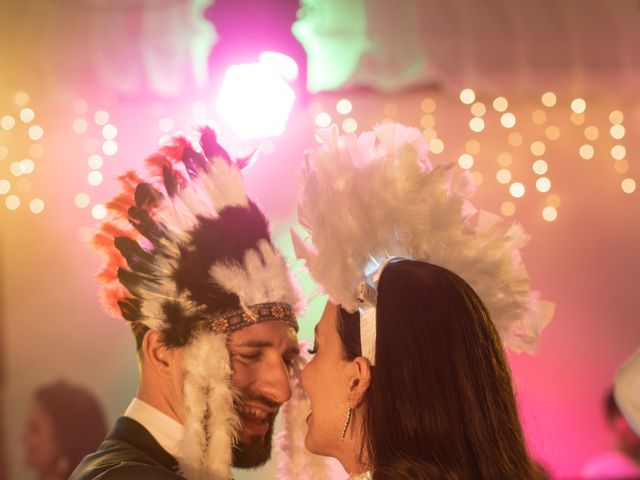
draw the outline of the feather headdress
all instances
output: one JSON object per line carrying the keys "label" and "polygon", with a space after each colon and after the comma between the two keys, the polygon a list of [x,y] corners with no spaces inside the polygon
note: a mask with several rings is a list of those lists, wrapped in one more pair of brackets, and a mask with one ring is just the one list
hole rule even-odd
{"label": "feather headdress", "polygon": [[301,308],[298,290],[282,256],[272,243],[267,220],[257,206],[247,196],[241,171],[249,159],[233,160],[218,143],[213,129],[203,128],[198,146],[178,136],[146,160],[147,179],[131,170],[119,177],[123,190],[107,204],[109,215],[98,227],[91,243],[105,255],[105,263],[98,275],[102,303],[108,313],[128,321],[134,326],[161,331],[165,343],[173,347],[184,347],[183,357],[185,422],[179,462],[183,474],[190,480],[200,478],[227,480],[231,478],[232,453],[240,425],[235,405],[241,395],[233,386],[227,335],[236,330],[263,321],[285,321],[297,330],[296,312]]}
{"label": "feather headdress", "polygon": [[[304,188],[298,211],[299,222],[313,240],[306,242],[296,232],[292,232],[296,255],[305,261],[311,274],[328,295],[352,313],[369,303],[375,304],[376,277],[389,259],[400,257],[424,261],[447,268],[462,277],[478,294],[487,306],[505,344],[513,350],[532,352],[541,331],[551,318],[554,305],[539,300],[538,293],[530,289],[530,281],[519,251],[528,239],[522,228],[488,212],[478,211],[469,200],[475,188],[468,172],[455,179],[451,165],[432,166],[428,158],[428,144],[417,129],[389,123],[377,126],[372,132],[339,136],[336,126],[319,132],[323,145],[309,152],[302,172]],[[362,352],[372,352],[375,344],[375,308],[366,308],[361,312]]]}

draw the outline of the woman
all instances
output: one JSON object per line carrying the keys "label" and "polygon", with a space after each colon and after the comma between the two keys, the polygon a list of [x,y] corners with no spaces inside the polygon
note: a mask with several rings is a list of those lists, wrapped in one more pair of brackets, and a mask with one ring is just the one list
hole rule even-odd
{"label": "woman", "polygon": [[67,479],[75,467],[85,455],[96,450],[106,434],[105,420],[102,408],[96,398],[86,389],[61,381],[39,388],[35,393],[29,411],[27,423],[22,439],[26,452],[26,462],[29,468],[33,470],[41,480],[60,480]]}
{"label": "woman", "polygon": [[[302,380],[311,404],[306,444],[312,452],[337,458],[353,478],[394,479],[539,479],[538,469],[528,455],[518,416],[509,370],[499,336],[515,350],[531,350],[542,327],[547,323],[553,310],[529,291],[526,272],[517,251],[524,237],[521,230],[485,214],[475,215],[467,199],[473,191],[466,182],[453,183],[450,169],[439,167],[432,169],[426,156],[427,147],[418,131],[398,125],[384,125],[359,137],[338,137],[335,130],[323,133],[324,146],[311,154],[304,173],[305,185],[300,210],[300,223],[313,235],[311,247],[294,235],[294,246],[299,257],[306,259],[309,270],[331,298],[316,329],[315,355],[303,372]],[[476,290],[486,294],[486,307]]]}

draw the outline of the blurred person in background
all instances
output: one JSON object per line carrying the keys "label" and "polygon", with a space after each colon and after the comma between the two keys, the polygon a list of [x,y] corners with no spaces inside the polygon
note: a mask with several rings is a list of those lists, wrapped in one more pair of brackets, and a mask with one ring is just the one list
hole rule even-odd
{"label": "blurred person in background", "polygon": [[615,447],[588,460],[583,469],[583,478],[612,479],[640,479],[640,437],[636,434],[623,414],[616,401],[613,388],[606,393],[603,405],[608,427],[615,438]]}
{"label": "blurred person in background", "polygon": [[26,426],[22,436],[22,442],[26,451],[26,465],[36,474],[38,479],[45,480],[67,479],[75,467],[83,457],[97,448],[106,434],[106,425],[102,406],[95,396],[84,388],[62,380],[40,387],[35,391],[29,408]]}

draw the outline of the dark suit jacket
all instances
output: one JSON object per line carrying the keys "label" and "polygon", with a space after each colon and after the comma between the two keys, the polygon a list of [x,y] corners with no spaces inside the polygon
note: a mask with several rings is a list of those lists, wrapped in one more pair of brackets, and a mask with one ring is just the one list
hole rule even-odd
{"label": "dark suit jacket", "polygon": [[179,480],[184,478],[179,475],[177,461],[167,452],[160,445],[142,425],[134,420],[126,417],[120,417],[116,422],[113,428],[96,452],[85,457],[71,475],[70,480],[138,480],[142,479],[155,480]]}

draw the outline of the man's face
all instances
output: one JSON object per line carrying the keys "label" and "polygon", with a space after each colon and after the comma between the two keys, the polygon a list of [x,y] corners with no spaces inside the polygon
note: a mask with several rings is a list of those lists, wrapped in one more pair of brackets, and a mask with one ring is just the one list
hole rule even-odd
{"label": "man's face", "polygon": [[267,321],[243,328],[229,334],[234,387],[243,394],[237,408],[243,426],[239,434],[239,444],[234,450],[234,467],[250,468],[262,465],[270,458],[274,420],[281,405],[291,397],[291,390],[289,377],[291,366],[299,354],[299,348],[295,330],[287,323],[280,321]]}

